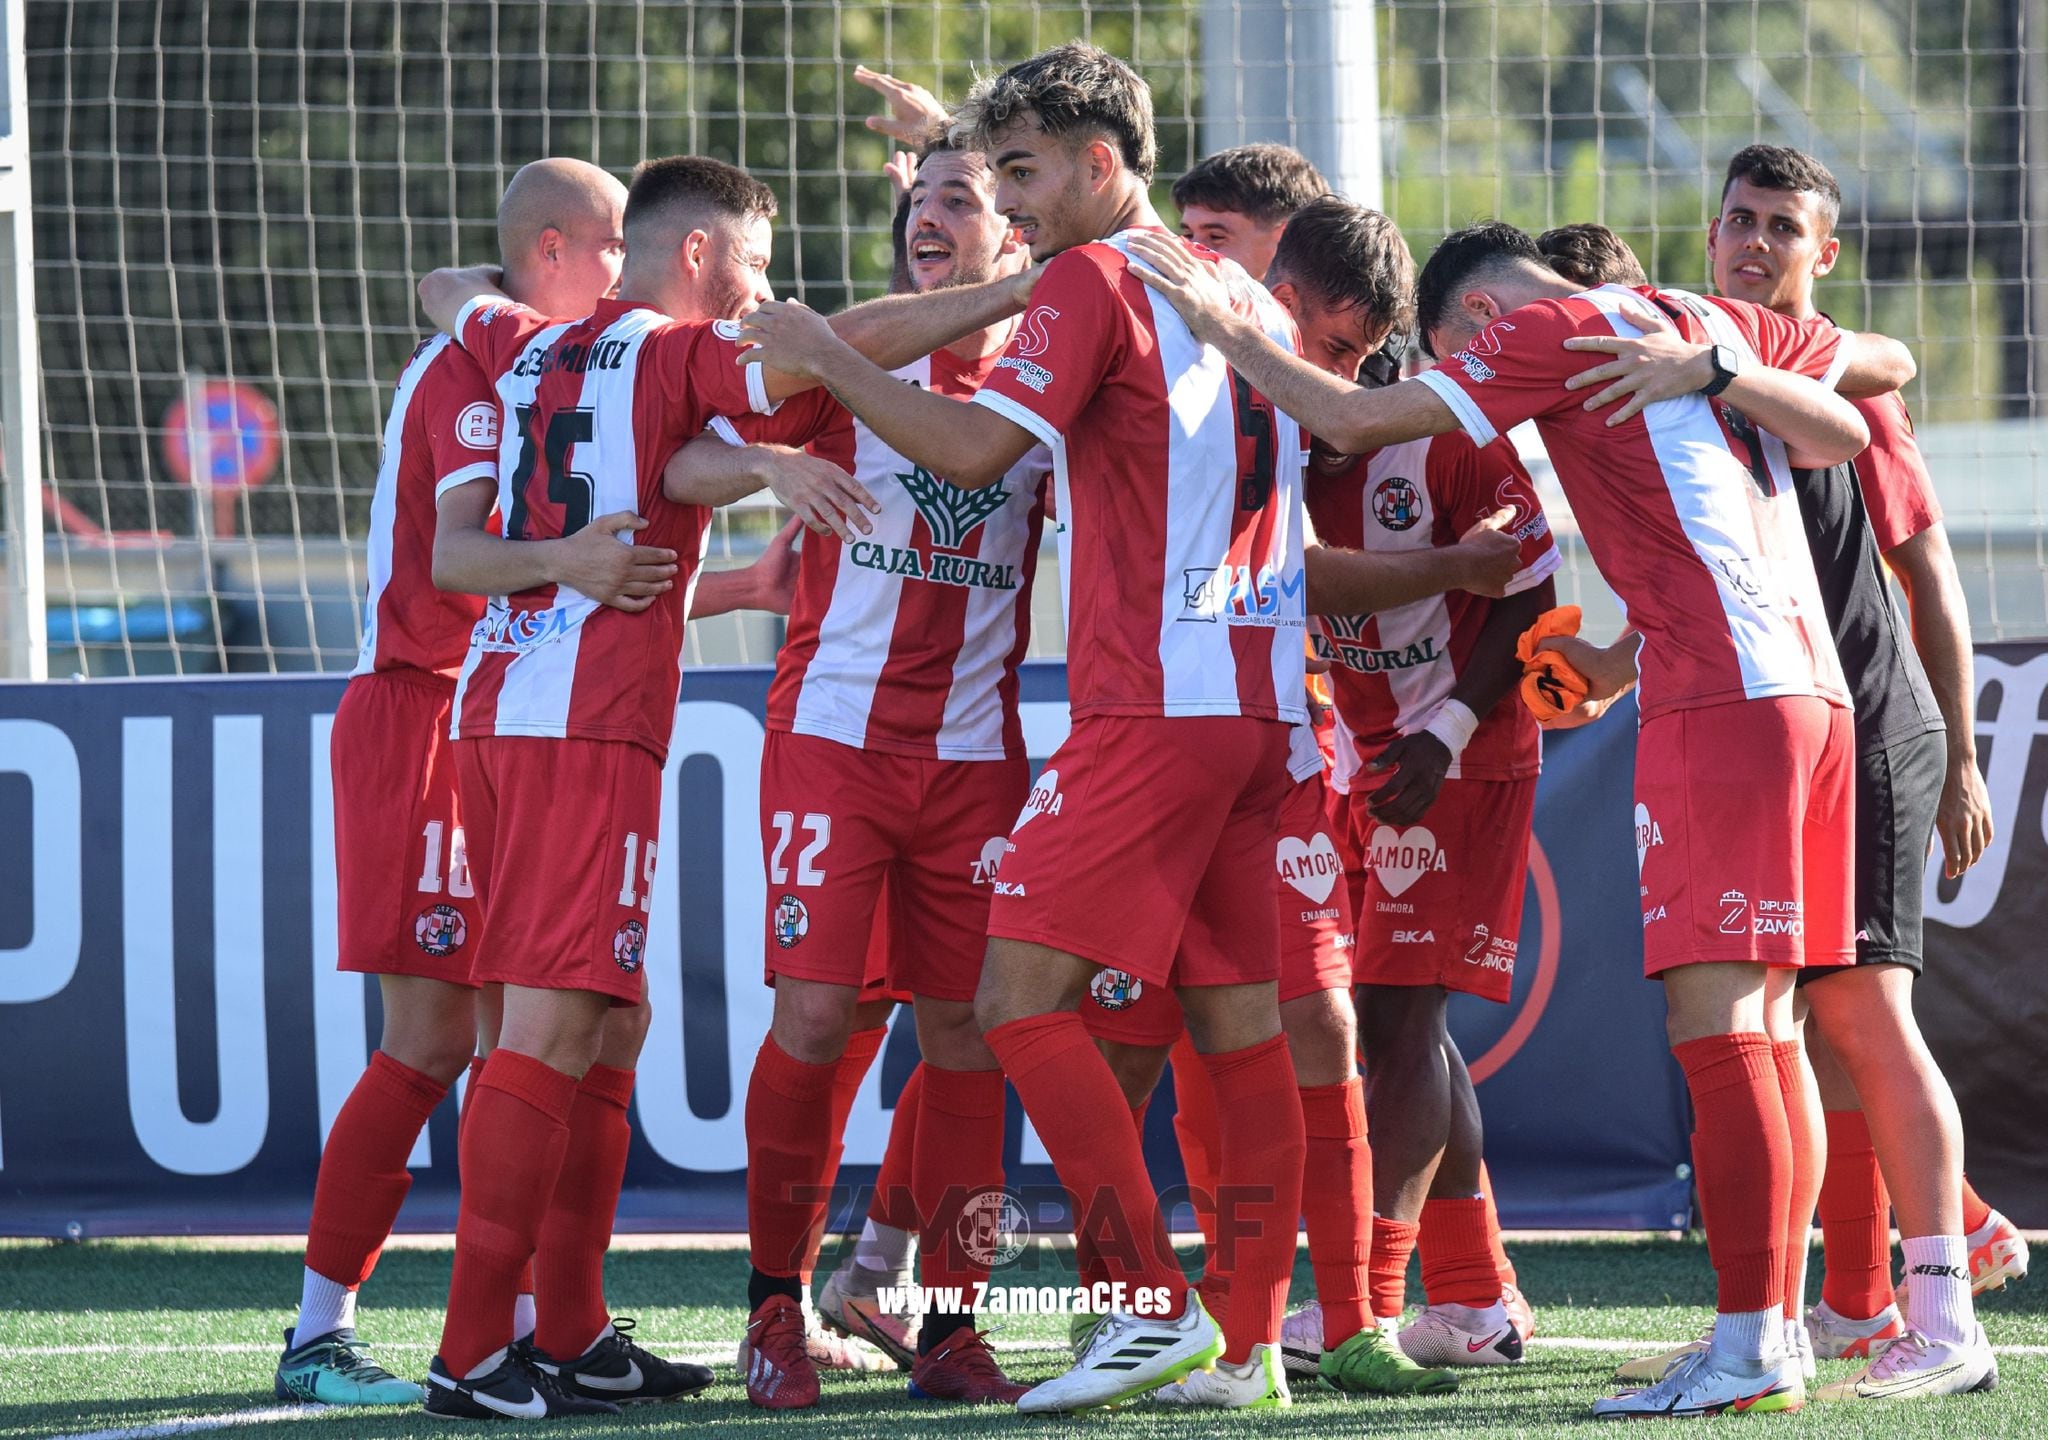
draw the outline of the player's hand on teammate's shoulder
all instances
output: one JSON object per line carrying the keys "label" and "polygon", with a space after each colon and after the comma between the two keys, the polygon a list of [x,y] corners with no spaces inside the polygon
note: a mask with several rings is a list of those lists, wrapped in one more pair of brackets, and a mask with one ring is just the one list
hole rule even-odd
{"label": "player's hand on teammate's shoulder", "polygon": [[1483,517],[1467,530],[1453,549],[1462,569],[1461,582],[1456,588],[1488,598],[1504,598],[1514,578],[1521,570],[1521,542],[1507,527],[1512,523],[1515,511],[1502,507]]}
{"label": "player's hand on teammate's shoulder", "polygon": [[1164,296],[1200,340],[1213,340],[1211,328],[1231,315],[1230,295],[1226,283],[1215,269],[1203,263],[1181,239],[1161,233],[1143,231],[1133,234],[1129,241],[1129,268],[1140,280]]}
{"label": "player's hand on teammate's shoulder", "polygon": [[834,350],[846,348],[824,317],[799,301],[768,301],[739,320],[741,343],[750,346],[739,358],[740,364],[761,364],[797,379],[817,380],[817,368]]}
{"label": "player's hand on teammate's shoulder", "polygon": [[878,94],[889,107],[889,115],[865,117],[866,127],[913,149],[922,146],[933,132],[949,123],[949,112],[933,93],[920,85],[859,65],[853,73],[854,80]]}
{"label": "player's hand on teammate's shoulder", "polygon": [[1684,339],[1662,314],[1646,304],[1624,304],[1620,316],[1644,333],[1633,338],[1614,335],[1573,336],[1562,342],[1565,349],[1614,357],[1592,366],[1565,381],[1566,389],[1575,391],[1601,385],[1605,387],[1584,402],[1583,409],[1591,411],[1622,402],[1605,420],[1609,428],[1623,423],[1654,403],[1696,393],[1714,379],[1709,345]]}
{"label": "player's hand on teammate's shoulder", "polygon": [[1368,797],[1368,808],[1376,820],[1403,827],[1420,819],[1435,801],[1453,757],[1442,739],[1426,730],[1418,730],[1395,738],[1366,769],[1371,773],[1392,775]]}
{"label": "player's hand on teammate's shoulder", "polygon": [[621,533],[643,529],[648,521],[633,512],[621,511],[599,516],[577,533],[552,543],[556,548],[550,567],[554,579],[607,606],[631,612],[646,610],[659,595],[672,589],[678,569],[676,551],[662,547],[623,543]]}
{"label": "player's hand on teammate's shoulder", "polygon": [[799,449],[778,445],[753,446],[762,483],[795,517],[795,521],[821,535],[831,533],[849,544],[872,532],[873,526],[867,515],[880,512],[880,504],[864,486],[840,466]]}

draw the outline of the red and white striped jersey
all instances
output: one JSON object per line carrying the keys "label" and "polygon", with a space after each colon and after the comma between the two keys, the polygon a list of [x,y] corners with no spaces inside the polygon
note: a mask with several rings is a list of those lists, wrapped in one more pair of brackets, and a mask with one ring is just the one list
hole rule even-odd
{"label": "red and white striped jersey", "polygon": [[439,591],[431,581],[437,498],[445,489],[476,479],[497,479],[499,431],[497,399],[477,363],[445,335],[436,335],[418,346],[401,374],[383,434],[381,461],[370,510],[367,552],[369,576],[362,643],[354,675],[407,667],[455,678],[484,602],[478,597]]}
{"label": "red and white striped jersey", "polygon": [[621,542],[664,546],[678,551],[681,582],[640,613],[606,607],[570,587],[549,585],[491,601],[475,630],[460,678],[453,735],[570,737],[634,742],[665,758],[673,726],[688,601],[708,539],[710,510],[666,501],[661,476],[671,455],[718,414],[772,413],[758,367],[739,365],[736,324],[677,322],[643,304],[604,300],[589,317],[563,322],[510,302],[478,300],[462,309],[457,336],[493,380],[505,420],[500,448],[499,506],[507,539],[536,541],[571,535],[598,515],[629,510],[648,519],[647,529],[621,534]]}
{"label": "red and white striped jersey", "polygon": [[[1363,456],[1311,460],[1306,488],[1309,513],[1318,539],[1336,548],[1384,553],[1452,546],[1475,522],[1499,508],[1513,509],[1511,527],[1521,542],[1521,567],[1510,583],[1510,594],[1535,586],[1557,569],[1561,560],[1530,477],[1505,439],[1480,449],[1455,432],[1386,447]],[[1495,602],[1468,592],[1452,591],[1370,614],[1317,616],[1316,653],[1330,662],[1338,732],[1332,784],[1340,791],[1395,738],[1424,726],[1452,692]],[[1512,689],[1481,721],[1464,751],[1447,772],[1447,777],[1511,781],[1535,776],[1540,768],[1539,727]]]}
{"label": "red and white striped jersey", "polygon": [[[1219,351],[1199,344],[1175,312],[1128,272],[1125,234],[1065,251],[1048,263],[1018,333],[974,398],[1043,440],[1052,453],[1073,715],[1240,715],[1297,722],[1305,719],[1302,437],[1299,427],[1228,367]],[[1276,342],[1295,349],[1296,330],[1288,314],[1235,265],[1197,251],[1224,274],[1240,312],[1254,317]]]}
{"label": "red and white striped jersey", "polygon": [[[1036,449],[993,486],[967,491],[914,465],[842,409],[836,431],[812,447],[829,458],[847,458],[853,474],[881,504],[871,534],[847,545],[834,536],[806,535],[788,625],[768,700],[767,728],[817,736],[880,752],[952,761],[1021,758],[1025,754],[1017,706],[1017,667],[1028,645],[1031,594],[1045,510],[1046,455]],[[907,383],[965,401],[993,369],[998,356],[968,361],[944,349],[893,372]]]}
{"label": "red and white striped jersey", "polygon": [[1638,658],[1641,716],[1771,695],[1812,695],[1848,704],[1781,440],[1756,429],[1727,404],[1697,394],[1659,402],[1620,426],[1607,428],[1607,410],[1589,412],[1563,381],[1599,358],[1563,349],[1569,336],[1641,333],[1621,314],[1624,305],[1656,305],[1689,341],[1729,344],[1758,362],[1832,383],[1846,355],[1841,332],[1826,320],[1800,322],[1743,302],[1673,290],[1611,286],[1523,307],[1483,330],[1468,347],[1418,378],[1445,401],[1474,442],[1485,446],[1523,420],[1534,419],[1593,558],[1644,639]]}

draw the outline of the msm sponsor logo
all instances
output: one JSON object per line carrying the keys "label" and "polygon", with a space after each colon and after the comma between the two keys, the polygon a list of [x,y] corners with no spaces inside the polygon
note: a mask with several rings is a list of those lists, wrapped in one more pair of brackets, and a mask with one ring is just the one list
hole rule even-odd
{"label": "msm sponsor logo", "polygon": [[1212,569],[1191,569],[1184,571],[1184,609],[1180,620],[1212,623],[1220,619],[1227,624],[1283,627],[1305,626],[1305,572],[1299,568],[1284,573],[1267,564],[1256,568],[1225,563]]}
{"label": "msm sponsor logo", "polygon": [[518,653],[529,651],[558,639],[576,626],[578,619],[567,608],[555,607],[539,610],[514,609],[500,600],[493,600],[472,632],[472,644],[485,652]]}

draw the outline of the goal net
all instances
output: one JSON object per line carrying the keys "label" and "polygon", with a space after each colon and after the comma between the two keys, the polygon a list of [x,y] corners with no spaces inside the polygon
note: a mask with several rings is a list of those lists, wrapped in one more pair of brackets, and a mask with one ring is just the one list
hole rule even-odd
{"label": "goal net", "polygon": [[[1960,554],[1979,638],[2048,632],[2040,433],[2033,422],[2048,298],[2041,258],[2039,47],[2019,4],[1750,0],[1389,0],[1376,6],[1215,0],[986,5],[568,0],[28,0],[23,10],[32,188],[49,670],[65,674],[348,669],[360,636],[364,533],[384,407],[422,324],[412,286],[428,267],[491,257],[495,201],[513,169],[546,153],[585,157],[622,175],[646,155],[698,150],[745,164],[780,195],[775,288],[827,309],[880,291],[889,273],[887,142],[860,124],[879,105],[850,75],[863,62],[957,98],[975,71],[1079,35],[1127,56],[1152,85],[1161,129],[1161,191],[1209,146],[1255,137],[1324,144],[1326,93],[1298,74],[1306,39],[1348,22],[1369,40],[1341,103],[1364,108],[1384,204],[1422,255],[1447,228],[1493,214],[1531,228],[1598,219],[1623,234],[1660,281],[1704,287],[1704,230],[1727,154],[1756,138],[1803,146],[1830,164],[1846,189],[1843,259],[1822,294],[1837,319],[1904,337],[1921,358],[1912,400]],[[692,626],[692,660],[762,661],[780,638],[774,618],[747,615]],[[721,516],[713,563],[745,563],[781,518],[759,505]],[[1600,614],[1605,591],[1576,550],[1561,589]],[[1055,609],[1041,616],[1039,652],[1061,647]]]}

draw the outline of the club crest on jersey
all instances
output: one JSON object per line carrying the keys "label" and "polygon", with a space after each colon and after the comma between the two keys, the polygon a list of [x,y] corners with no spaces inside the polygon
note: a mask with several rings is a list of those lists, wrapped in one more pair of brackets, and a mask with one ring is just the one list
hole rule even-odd
{"label": "club crest on jersey", "polygon": [[493,452],[499,444],[499,413],[496,405],[489,402],[477,402],[468,406],[458,415],[454,427],[454,433],[459,442],[468,448]]}
{"label": "club crest on jersey", "polygon": [[1372,832],[1364,859],[1367,867],[1376,873],[1385,892],[1392,897],[1400,896],[1425,874],[1448,871],[1446,854],[1428,826],[1416,825],[1401,831],[1382,824]]}
{"label": "club crest on jersey", "polygon": [[1375,488],[1371,502],[1375,518],[1383,528],[1396,532],[1404,532],[1414,527],[1421,517],[1421,501],[1415,485],[1406,477],[1392,476],[1381,481]]}
{"label": "club crest on jersey", "polygon": [[429,956],[442,957],[460,949],[466,940],[466,922],[458,910],[448,904],[438,904],[420,912],[415,921],[415,941],[419,948]]}
{"label": "club crest on jersey", "polygon": [[934,477],[923,467],[914,465],[910,473],[896,475],[930,528],[935,549],[958,551],[968,537],[1003,506],[1011,494],[1000,482],[977,489],[964,489],[946,480]]}
{"label": "club crest on jersey", "polygon": [[742,337],[742,329],[739,322],[728,319],[720,319],[712,322],[712,332],[719,338],[729,342],[739,342]]}
{"label": "club crest on jersey", "polygon": [[1005,836],[996,836],[990,838],[984,845],[979,855],[972,863],[971,883],[975,885],[989,884],[996,880],[1002,860],[1013,847]]}
{"label": "club crest on jersey", "polygon": [[1128,1008],[1142,998],[1144,986],[1142,981],[1121,970],[1102,968],[1090,982],[1090,993],[1096,1004],[1107,1011],[1120,1011]]}
{"label": "club crest on jersey", "polygon": [[1210,623],[1220,620],[1231,625],[1282,627],[1306,626],[1305,572],[1298,570],[1284,574],[1268,564],[1257,568],[1226,563],[1211,569],[1184,570],[1184,608],[1179,620]]}
{"label": "club crest on jersey", "polygon": [[1308,843],[1294,836],[1283,836],[1278,843],[1276,853],[1276,868],[1281,879],[1314,904],[1321,905],[1326,901],[1342,873],[1342,864],[1327,834],[1318,831]]}
{"label": "club crest on jersey", "polygon": [[1015,835],[1040,814],[1059,815],[1064,799],[1058,788],[1059,774],[1057,770],[1048,768],[1041,773],[1029,794],[1022,810],[1010,833]]}
{"label": "club crest on jersey", "polygon": [[614,934],[612,948],[615,962],[622,971],[629,974],[637,973],[643,966],[645,944],[645,928],[638,920],[628,920],[620,925]]}
{"label": "club crest on jersey", "polygon": [[809,920],[807,908],[797,896],[785,893],[778,900],[773,914],[772,929],[779,948],[788,949],[795,947],[808,934]]}

